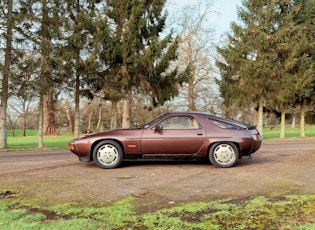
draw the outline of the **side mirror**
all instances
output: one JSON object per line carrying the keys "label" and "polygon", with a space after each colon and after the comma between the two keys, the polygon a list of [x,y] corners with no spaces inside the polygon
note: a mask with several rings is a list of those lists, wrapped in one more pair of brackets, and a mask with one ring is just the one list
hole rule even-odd
{"label": "side mirror", "polygon": [[158,132],[162,131],[163,127],[162,125],[156,125],[154,131],[154,132]]}

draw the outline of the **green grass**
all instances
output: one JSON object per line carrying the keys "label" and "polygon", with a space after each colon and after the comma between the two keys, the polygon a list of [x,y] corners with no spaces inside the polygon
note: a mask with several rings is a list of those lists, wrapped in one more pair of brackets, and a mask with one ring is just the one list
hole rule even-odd
{"label": "green grass", "polygon": [[[7,136],[10,137],[22,137],[22,130],[8,130],[7,132]],[[26,130],[26,136],[36,136],[38,135],[38,131],[36,130]],[[68,135],[68,132],[62,132],[58,135]]]}
{"label": "green grass", "polygon": [[[30,150],[34,150],[38,148],[38,141],[37,130],[27,130],[26,132],[26,136],[24,137],[23,138],[21,130],[14,130],[14,136],[12,135],[12,131],[7,131],[7,143],[8,149],[6,150],[24,150],[22,151]],[[43,139],[45,149],[64,149],[68,148],[68,142],[73,139],[75,138],[71,135],[67,135],[67,133],[61,133],[61,135],[49,136],[44,136]]]}
{"label": "green grass", "polygon": [[[265,126],[263,130],[263,138],[264,140],[273,139],[279,139],[280,137],[280,126],[277,126],[272,129],[268,126]],[[285,129],[285,138],[296,139],[296,138],[300,138],[300,131],[298,126],[295,128],[291,128],[291,126],[286,126]],[[305,137],[307,138],[311,137],[315,137],[315,126],[306,126],[305,131]]]}
{"label": "green grass", "polygon": [[158,209],[150,212],[143,212],[136,206],[141,202],[141,198],[136,198],[131,196],[113,203],[101,203],[96,206],[83,206],[77,203],[64,203],[46,207],[39,207],[35,204],[31,204],[15,197],[10,197],[2,194],[11,194],[4,190],[0,190],[0,194],[3,198],[0,201],[0,229],[6,230],[13,229],[128,229],[153,229],[157,230],[178,229],[197,229],[201,230],[216,229],[308,229],[315,229],[315,195],[297,195],[278,197],[267,197],[261,196],[235,200],[231,199],[174,204],[167,208]]}
{"label": "green grass", "polygon": [[[18,137],[22,137],[22,130],[8,130],[7,132],[7,136],[10,137],[14,137],[12,136]],[[26,130],[26,136],[37,136],[38,132],[37,130]]]}
{"label": "green grass", "polygon": [[[31,136],[27,137],[8,137],[7,141],[8,145],[8,150],[33,150],[38,148],[38,136]],[[43,139],[45,149],[64,149],[68,148],[68,142],[74,138],[75,137],[69,136],[45,136]]]}

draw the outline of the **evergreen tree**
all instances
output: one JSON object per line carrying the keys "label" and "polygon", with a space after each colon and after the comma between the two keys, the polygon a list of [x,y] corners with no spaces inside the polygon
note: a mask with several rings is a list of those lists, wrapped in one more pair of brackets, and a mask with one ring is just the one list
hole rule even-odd
{"label": "evergreen tree", "polygon": [[292,93],[292,89],[295,84],[295,76],[288,65],[291,59],[291,50],[288,41],[291,37],[286,32],[288,29],[286,18],[289,13],[291,4],[284,1],[273,1],[243,0],[243,7],[238,9],[238,15],[243,24],[231,23],[232,33],[229,37],[230,44],[225,48],[218,48],[218,51],[224,59],[216,61],[221,71],[223,78],[218,82],[220,86],[222,95],[224,99],[233,104],[237,103],[240,105],[250,103],[254,103],[254,107],[258,106],[258,117],[257,122],[258,130],[262,132],[263,119],[263,105],[279,105],[280,109],[284,112],[288,105],[292,104],[293,98]]}
{"label": "evergreen tree", "polygon": [[62,8],[63,4],[56,0],[51,1],[43,0],[38,0],[36,1],[30,0],[19,1],[20,6],[20,10],[17,16],[18,22],[16,26],[17,31],[22,35],[24,39],[28,41],[29,47],[39,52],[34,57],[34,62],[38,64],[39,72],[38,80],[39,92],[39,148],[43,148],[43,134],[50,135],[55,134],[54,121],[54,86],[61,82],[59,71],[60,59],[58,54],[56,51],[56,47],[60,46],[59,39],[60,41],[61,31],[60,29],[62,25],[60,19],[64,11]]}
{"label": "evergreen tree", "polygon": [[314,99],[313,98],[315,94],[315,51],[315,2],[312,0],[299,0],[293,2],[293,6],[288,18],[291,22],[290,27],[293,41],[290,45],[292,48],[292,59],[291,66],[293,66],[292,70],[296,73],[297,82],[295,86],[295,106],[299,106],[301,110],[300,121],[300,136],[305,137],[305,126],[304,128],[305,120],[305,113],[306,105],[312,103]]}
{"label": "evergreen tree", "polygon": [[105,6],[102,20],[99,23],[98,33],[94,35],[98,50],[95,54],[97,54],[97,61],[101,64],[98,68],[98,74],[95,79],[90,79],[90,86],[92,82],[95,90],[102,91],[105,99],[110,99],[113,103],[113,112],[116,106],[116,102],[128,95],[135,89],[151,96],[154,106],[161,104],[170,99],[178,94],[178,89],[177,84],[181,82],[176,70],[167,72],[170,62],[176,58],[176,50],[178,46],[178,38],[174,39],[171,32],[161,39],[161,34],[165,29],[165,25],[166,15],[163,11],[165,0],[137,0],[133,1],[115,0],[107,0]]}
{"label": "evergreen tree", "polygon": [[[262,109],[264,102],[267,98],[266,89],[270,88],[272,84],[269,80],[272,72],[274,56],[272,49],[274,49],[274,44],[270,43],[267,38],[274,32],[274,28],[276,24],[275,16],[271,14],[275,8],[274,4],[269,1],[252,1],[248,0],[243,2],[243,8],[238,8],[238,14],[239,18],[243,23],[239,25],[235,23],[231,23],[232,33],[229,37],[231,43],[227,49],[218,49],[219,53],[223,54],[228,59],[223,62],[219,61],[218,66],[226,65],[223,79],[219,83],[222,95],[225,100],[237,99],[236,104],[246,106],[250,103],[259,107],[259,118],[257,122],[258,129],[262,134]],[[230,100],[228,103],[236,103]],[[228,54],[232,56],[227,57]]]}
{"label": "evergreen tree", "polygon": [[[223,99],[223,104],[225,107],[225,116],[227,117],[236,118],[239,108],[243,109],[249,105],[252,105],[252,101],[246,100],[246,96],[243,90],[242,85],[244,84],[239,76],[239,71],[241,63],[242,56],[246,56],[246,53],[243,53],[241,49],[240,51],[238,46],[239,42],[230,35],[228,35],[226,47],[217,47],[217,52],[219,55],[216,60],[216,65],[220,72],[220,79],[216,79],[216,83],[218,84],[220,91],[220,95]],[[233,109],[236,105],[237,109]]]}
{"label": "evergreen tree", "polygon": [[85,59],[85,53],[89,52],[90,48],[88,44],[91,39],[91,34],[93,33],[95,26],[93,20],[95,20],[95,5],[94,1],[78,0],[64,0],[65,9],[65,13],[63,17],[63,29],[65,30],[63,38],[65,45],[60,50],[60,55],[64,61],[63,68],[64,82],[68,82],[71,92],[74,92],[75,103],[74,116],[74,124],[71,131],[75,137],[79,137],[79,128],[80,116],[79,111],[81,88],[81,83],[84,77],[88,79],[89,73],[93,72],[94,64]]}

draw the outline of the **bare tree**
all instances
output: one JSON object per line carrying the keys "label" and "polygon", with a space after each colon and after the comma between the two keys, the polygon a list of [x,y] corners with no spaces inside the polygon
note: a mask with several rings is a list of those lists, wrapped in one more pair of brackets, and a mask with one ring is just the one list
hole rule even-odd
{"label": "bare tree", "polygon": [[181,29],[181,41],[179,49],[179,59],[177,64],[181,69],[183,71],[188,68],[187,76],[189,80],[184,85],[181,91],[181,98],[184,98],[183,102],[189,111],[200,110],[210,110],[214,105],[211,100],[213,99],[215,90],[213,87],[214,83],[214,79],[212,76],[213,70],[211,57],[213,36],[214,30],[210,27],[209,22],[210,15],[214,13],[210,4],[200,4],[196,6],[187,6],[183,9],[183,13],[180,20],[179,25]]}
{"label": "bare tree", "polygon": [[112,112],[112,103],[107,102],[103,100],[104,99],[97,97],[95,97],[91,100],[84,99],[83,104],[81,109],[82,117],[82,126],[83,130],[81,131],[88,133],[102,131],[105,129],[112,129],[111,125],[111,118],[110,116]]}
{"label": "bare tree", "polygon": [[26,136],[27,122],[27,116],[29,112],[29,111],[32,107],[33,96],[28,97],[20,96],[15,96],[14,98],[10,99],[10,101],[8,104],[8,108],[13,111],[15,111],[21,118],[22,116],[22,136]]}

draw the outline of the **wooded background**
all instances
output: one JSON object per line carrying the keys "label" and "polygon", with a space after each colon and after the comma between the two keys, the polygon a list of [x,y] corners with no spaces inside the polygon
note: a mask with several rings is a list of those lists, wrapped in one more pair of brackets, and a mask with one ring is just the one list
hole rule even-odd
{"label": "wooded background", "polygon": [[244,0],[238,10],[239,21],[232,23],[230,32],[219,42],[214,40],[215,33],[211,19],[217,13],[210,4],[201,3],[178,9],[176,15],[168,14],[166,0],[28,0],[0,0],[0,74],[1,82],[0,127],[0,148],[6,148],[6,129],[14,128],[29,129],[39,129],[39,148],[43,148],[43,135],[55,135],[65,130],[77,137],[81,134],[122,127],[126,128],[144,123],[163,112],[178,110],[204,111],[254,124],[262,134],[262,125],[282,123],[280,137],[285,138],[284,127],[286,122],[298,123],[300,127],[300,137],[304,136],[305,122],[314,124],[314,92],[315,86],[314,66],[315,0],[290,1]]}

